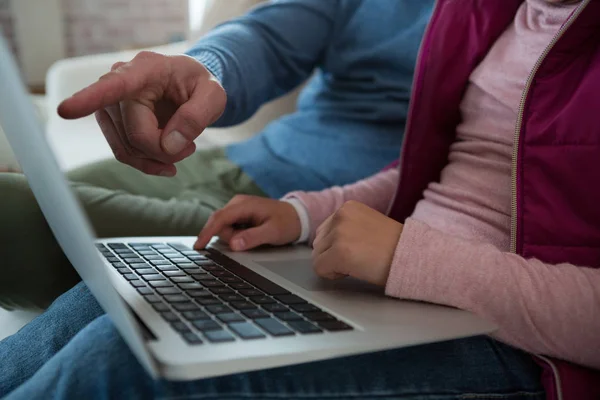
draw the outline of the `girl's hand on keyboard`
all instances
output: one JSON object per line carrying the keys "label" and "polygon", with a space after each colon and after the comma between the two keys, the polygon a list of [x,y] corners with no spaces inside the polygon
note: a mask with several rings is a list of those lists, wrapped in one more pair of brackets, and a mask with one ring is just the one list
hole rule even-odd
{"label": "girl's hand on keyboard", "polygon": [[265,244],[274,245],[282,245],[291,243],[298,239],[301,233],[301,223],[295,208],[289,203],[276,200],[252,196],[239,195],[235,197],[223,208],[213,214],[199,235],[194,247],[196,249],[202,249],[208,244],[213,236],[219,236],[221,240],[227,242],[234,251],[245,251]]}
{"label": "girl's hand on keyboard", "polygon": [[384,286],[387,281],[392,260],[402,232],[403,225],[361,203],[355,202],[347,202],[335,213],[328,218],[318,229],[313,245],[313,262],[316,273],[323,278],[335,279],[349,276],[378,285]]}

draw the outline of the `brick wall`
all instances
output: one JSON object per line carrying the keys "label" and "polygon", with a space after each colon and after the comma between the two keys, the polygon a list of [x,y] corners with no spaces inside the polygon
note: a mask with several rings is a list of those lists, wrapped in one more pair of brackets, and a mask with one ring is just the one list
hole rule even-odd
{"label": "brick wall", "polygon": [[71,56],[143,47],[167,43],[176,39],[183,39],[187,32],[187,16],[188,0],[62,0],[65,17],[67,52]]}
{"label": "brick wall", "polygon": [[11,11],[10,4],[10,0],[0,0],[0,30],[4,36],[4,37],[8,39],[9,43],[12,47],[15,54],[17,54],[17,48],[14,37],[14,23]]}
{"label": "brick wall", "polygon": [[[187,26],[188,0],[61,0],[64,14],[67,55],[74,56],[106,52],[150,46],[167,43],[179,39],[183,39],[187,34]],[[11,11],[10,2],[19,0],[0,0],[0,28],[12,45],[16,54],[17,48],[14,38],[14,19]]]}

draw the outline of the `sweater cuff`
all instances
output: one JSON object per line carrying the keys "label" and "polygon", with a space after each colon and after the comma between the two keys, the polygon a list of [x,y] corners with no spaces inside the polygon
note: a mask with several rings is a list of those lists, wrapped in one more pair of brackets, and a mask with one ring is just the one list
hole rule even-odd
{"label": "sweater cuff", "polygon": [[293,244],[299,244],[308,242],[309,237],[310,233],[310,218],[308,212],[306,208],[302,202],[296,198],[284,198],[280,200],[288,203],[293,206],[299,218],[301,225],[301,232],[299,238]]}
{"label": "sweater cuff", "polygon": [[222,84],[224,71],[223,64],[219,57],[216,53],[206,50],[202,50],[198,51],[190,50],[186,54],[191,57],[195,59],[205,66],[214,77]]}
{"label": "sweater cuff", "polygon": [[426,240],[426,234],[432,229],[427,225],[409,217],[405,222],[401,236],[395,251],[386,285],[385,293],[389,296],[404,299],[418,300],[431,299],[430,292],[432,288],[427,285],[431,278],[422,276],[430,270],[422,268],[423,260],[423,253],[427,251]]}

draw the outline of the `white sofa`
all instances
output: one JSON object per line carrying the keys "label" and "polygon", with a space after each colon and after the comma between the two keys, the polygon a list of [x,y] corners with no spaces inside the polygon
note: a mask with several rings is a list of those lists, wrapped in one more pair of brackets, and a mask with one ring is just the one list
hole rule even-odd
{"label": "white sofa", "polygon": [[[47,74],[46,91],[47,137],[57,155],[60,166],[66,170],[113,156],[93,116],[74,121],[67,121],[60,118],[55,111],[59,103],[79,90],[92,83],[109,70],[114,62],[131,60],[138,51],[124,52],[81,57],[62,60],[53,65]],[[268,122],[279,116],[293,111],[299,88],[293,92],[264,106],[248,121],[232,128],[208,129],[196,140],[199,149],[223,145],[249,137],[260,131]],[[219,7],[223,2],[208,1],[203,23],[196,37],[222,21],[229,19],[245,12],[248,8],[266,0],[228,0],[227,7]],[[0,309],[0,340],[13,333],[33,318],[38,313],[26,312],[8,312]],[[166,54],[180,54],[190,47],[191,42],[183,42],[154,48],[150,50]],[[0,154],[3,148],[0,142]]]}

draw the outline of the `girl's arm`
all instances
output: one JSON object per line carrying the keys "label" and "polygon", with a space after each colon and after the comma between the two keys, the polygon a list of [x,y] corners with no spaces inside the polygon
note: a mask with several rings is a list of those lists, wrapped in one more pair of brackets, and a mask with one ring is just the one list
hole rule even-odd
{"label": "girl's arm", "polygon": [[285,196],[285,199],[297,199],[303,204],[308,214],[309,222],[309,232],[310,242],[314,241],[316,230],[328,217],[341,207],[345,202],[353,200],[364,204],[380,212],[385,214],[393,198],[397,187],[399,174],[397,168],[393,168],[378,173],[370,177],[352,184],[346,185],[342,187],[336,186],[329,188],[319,192],[293,192]]}
{"label": "girl's arm", "polygon": [[497,324],[501,328],[493,335],[500,340],[532,353],[551,356],[594,368],[600,369],[600,270],[566,264],[550,265],[535,259],[526,259],[517,255],[500,251],[493,246],[464,240],[447,235],[413,219],[408,219],[395,253],[387,283],[386,293],[391,296],[448,305],[473,312]]}

